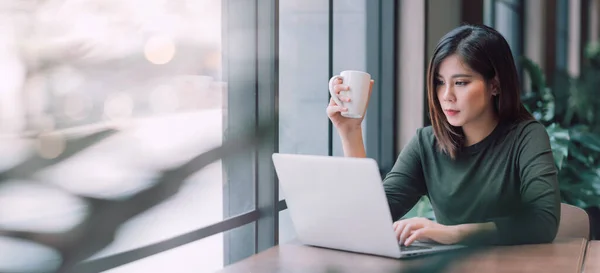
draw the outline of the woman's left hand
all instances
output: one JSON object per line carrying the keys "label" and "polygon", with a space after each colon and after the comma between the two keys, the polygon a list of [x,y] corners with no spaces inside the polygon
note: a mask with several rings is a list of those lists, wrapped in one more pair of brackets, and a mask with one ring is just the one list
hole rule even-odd
{"label": "woman's left hand", "polygon": [[408,219],[401,220],[394,222],[393,227],[399,243],[407,246],[411,244],[416,240],[423,241],[431,241],[443,244],[454,244],[459,243],[462,239],[461,234],[456,226],[446,226],[432,221],[426,218],[410,218]]}

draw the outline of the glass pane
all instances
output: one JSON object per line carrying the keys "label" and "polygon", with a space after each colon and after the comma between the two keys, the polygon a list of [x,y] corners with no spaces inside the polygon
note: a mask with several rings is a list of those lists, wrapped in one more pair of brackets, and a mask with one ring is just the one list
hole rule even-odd
{"label": "glass pane", "polygon": [[[30,20],[12,20],[11,31],[0,33],[0,68],[8,72],[0,85],[0,151],[0,172],[19,165],[33,155],[54,163],[45,168],[22,169],[14,183],[0,183],[0,228],[39,232],[68,230],[77,226],[90,208],[82,196],[114,201],[125,201],[160,182],[162,171],[175,170],[190,159],[223,143],[228,108],[226,86],[223,82],[222,59],[222,0],[190,0],[172,1],[152,0],[112,1],[89,0],[89,6],[69,1],[40,2]],[[97,258],[147,245],[224,220],[224,164],[217,160],[183,180],[169,179],[170,191],[165,191],[166,198],[118,227],[114,242],[93,256]],[[59,162],[58,158],[70,151],[69,140],[109,129],[116,129],[115,133]],[[222,256],[223,240],[213,240],[214,244],[201,247]],[[254,184],[250,178],[251,190],[233,194],[235,199],[254,198]],[[194,247],[182,247],[177,253],[191,251],[181,256],[198,255]],[[49,190],[65,192],[52,197],[41,193]],[[248,211],[255,207],[243,207]]]}
{"label": "glass pane", "polygon": [[[367,71],[367,23],[366,25],[367,14],[366,10],[367,4],[367,0],[333,0],[334,11],[333,20],[333,71],[334,75],[339,75],[341,71],[348,70],[355,70],[364,71],[373,74],[373,71]],[[343,156],[343,151],[339,134],[334,126],[332,129],[332,156]],[[363,141],[366,146],[366,124],[367,118],[366,115],[362,123],[363,133]]]}
{"label": "glass pane", "polygon": [[[327,155],[329,148],[328,119],[324,112],[328,101],[327,83],[329,78],[328,63],[329,58],[328,45],[328,2],[319,0],[292,0],[279,2],[280,16],[279,45],[280,49],[279,82],[279,151],[283,153],[316,154]],[[280,198],[283,199],[283,195],[280,191]]]}
{"label": "glass pane", "polygon": [[[329,151],[329,121],[325,113],[325,109],[328,102],[329,94],[327,88],[329,77],[328,59],[329,61],[328,1],[316,0],[291,0],[289,1],[280,1],[279,12],[279,52],[280,56],[279,67],[279,152],[286,153],[328,155]],[[293,227],[286,211],[282,212],[279,221],[280,242],[285,242],[287,237],[294,237]],[[279,192],[280,200],[286,199],[280,187]]]}

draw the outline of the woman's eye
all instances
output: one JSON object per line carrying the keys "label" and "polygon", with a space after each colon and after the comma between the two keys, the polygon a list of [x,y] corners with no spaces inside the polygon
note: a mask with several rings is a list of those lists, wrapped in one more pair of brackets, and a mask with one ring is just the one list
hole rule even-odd
{"label": "woman's eye", "polygon": [[434,83],[436,86],[443,85],[443,81],[439,80],[434,80]]}
{"label": "woman's eye", "polygon": [[468,82],[464,81],[458,81],[454,84],[458,86],[463,86],[468,84]]}

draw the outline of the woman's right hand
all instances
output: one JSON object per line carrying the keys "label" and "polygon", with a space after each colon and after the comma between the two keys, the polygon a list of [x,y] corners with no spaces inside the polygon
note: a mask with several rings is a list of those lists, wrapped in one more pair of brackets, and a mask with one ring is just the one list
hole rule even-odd
{"label": "woman's right hand", "polygon": [[[361,118],[348,118],[341,115],[341,113],[347,111],[347,109],[341,105],[337,105],[335,101],[331,98],[328,106],[326,110],[328,116],[332,123],[339,133],[344,134],[351,132],[356,129],[361,129],[361,124],[364,118],[364,112]],[[339,96],[340,92],[348,90],[350,88],[346,85],[344,85],[342,79],[339,78],[334,81],[333,86],[334,93],[338,96],[339,100],[343,102],[350,102],[350,98],[341,96]],[[374,82],[372,79],[370,82],[368,99],[367,100],[367,106],[371,95]],[[366,113],[366,107],[365,110]]]}

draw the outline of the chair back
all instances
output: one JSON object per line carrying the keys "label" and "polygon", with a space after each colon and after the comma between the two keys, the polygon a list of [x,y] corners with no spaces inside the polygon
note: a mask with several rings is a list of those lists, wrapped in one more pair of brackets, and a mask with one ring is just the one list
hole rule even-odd
{"label": "chair back", "polygon": [[584,238],[589,241],[590,233],[590,222],[589,217],[586,211],[578,207],[569,204],[561,203],[561,217],[557,235],[556,238],[565,237],[571,237]]}

